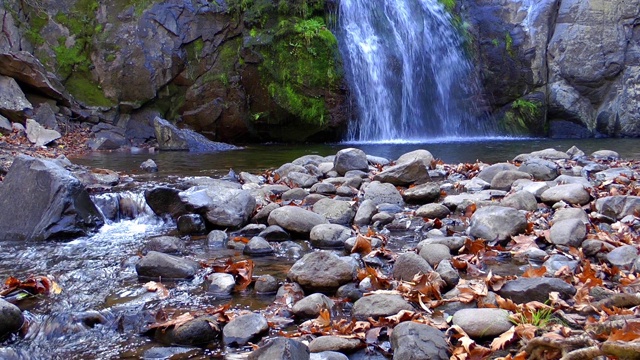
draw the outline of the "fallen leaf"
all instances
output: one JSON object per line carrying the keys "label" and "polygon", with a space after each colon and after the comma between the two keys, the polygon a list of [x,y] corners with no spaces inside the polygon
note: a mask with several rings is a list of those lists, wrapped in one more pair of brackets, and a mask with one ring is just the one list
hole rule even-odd
{"label": "fallen leaf", "polygon": [[158,293],[160,298],[163,299],[168,297],[169,296],[169,292],[167,288],[161,283],[155,282],[156,281],[152,281],[145,283],[143,286],[147,291],[152,292],[156,292]]}
{"label": "fallen leaf", "polygon": [[527,269],[522,275],[522,277],[527,278],[532,278],[541,277],[545,275],[547,270],[545,266],[539,267],[541,268],[536,269],[530,266]]}
{"label": "fallen leaf", "polygon": [[362,255],[366,255],[370,253],[372,250],[371,240],[368,239],[361,235],[357,235],[354,245],[351,250],[351,253],[358,253]]}
{"label": "fallen leaf", "polygon": [[174,327],[174,329],[176,329],[187,322],[194,319],[194,317],[191,313],[187,312],[182,314],[174,319],[165,322],[152,324],[148,328],[148,330],[159,328],[163,328],[165,329],[170,327]]}
{"label": "fallen leaf", "polygon": [[495,351],[503,349],[509,343],[517,339],[517,337],[515,333],[515,326],[512,326],[509,330],[505,332],[493,340],[490,346],[492,351]]}

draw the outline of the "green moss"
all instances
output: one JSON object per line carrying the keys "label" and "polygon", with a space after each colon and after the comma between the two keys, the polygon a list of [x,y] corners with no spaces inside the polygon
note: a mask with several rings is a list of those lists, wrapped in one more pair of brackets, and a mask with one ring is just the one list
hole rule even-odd
{"label": "green moss", "polygon": [[43,29],[47,25],[49,18],[47,14],[43,12],[34,12],[29,18],[29,25],[25,35],[29,41],[31,43],[36,46],[42,45],[45,41],[41,34]]}
{"label": "green moss", "polygon": [[80,101],[89,106],[102,106],[106,107],[113,106],[114,102],[107,98],[104,94],[99,85],[92,81],[88,72],[74,72],[67,80],[65,83],[66,88]]}
{"label": "green moss", "polygon": [[85,47],[86,42],[81,39],[76,41],[74,45],[70,47],[65,46],[64,42],[59,45],[54,47],[53,50],[56,56],[57,71],[64,79],[76,71],[88,71],[91,64],[88,54]]}
{"label": "green moss", "polygon": [[509,56],[514,57],[515,53],[513,47],[513,39],[508,31],[505,35],[505,49]]}
{"label": "green moss", "polygon": [[116,55],[112,53],[110,54],[109,54],[105,57],[105,61],[107,62],[111,62],[115,61],[116,57]]}
{"label": "green moss", "polygon": [[456,0],[438,0],[445,8],[448,12],[453,13],[455,9],[456,5]]}
{"label": "green moss", "polygon": [[532,124],[540,114],[541,108],[541,104],[537,102],[521,98],[514,101],[511,105],[511,109],[505,113],[502,123],[503,128],[510,133],[521,134],[531,133],[530,129]]}

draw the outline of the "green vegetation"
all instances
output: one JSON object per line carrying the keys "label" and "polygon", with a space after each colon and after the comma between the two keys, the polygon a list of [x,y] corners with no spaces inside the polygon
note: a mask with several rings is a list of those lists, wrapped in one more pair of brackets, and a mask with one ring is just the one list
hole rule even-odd
{"label": "green vegetation", "polygon": [[34,46],[38,46],[44,44],[44,39],[41,34],[43,29],[49,21],[49,18],[47,14],[43,12],[35,12],[30,18],[28,29],[25,34],[27,38]]}
{"label": "green vegetation", "polygon": [[508,31],[505,35],[505,49],[509,56],[514,57],[515,55],[515,53],[513,47],[513,39]]}
{"label": "green vegetation", "polygon": [[78,72],[72,74],[67,80],[65,84],[70,93],[71,93],[79,100],[90,105],[108,107],[115,105],[110,99],[106,98],[101,88],[90,79],[90,73]]}
{"label": "green vegetation", "polygon": [[449,13],[453,13],[454,9],[455,11],[456,4],[456,0],[439,0],[439,1],[445,8]]}
{"label": "green vegetation", "polygon": [[529,324],[534,326],[538,328],[546,328],[549,324],[553,322],[553,315],[554,309],[550,307],[546,306],[538,309],[526,309],[526,311],[517,313],[511,316],[511,320],[515,325],[522,324]]}
{"label": "green vegetation", "polygon": [[521,98],[514,101],[511,105],[511,109],[505,113],[503,120],[503,127],[508,131],[512,133],[530,133],[530,128],[540,114],[540,110],[541,104]]}

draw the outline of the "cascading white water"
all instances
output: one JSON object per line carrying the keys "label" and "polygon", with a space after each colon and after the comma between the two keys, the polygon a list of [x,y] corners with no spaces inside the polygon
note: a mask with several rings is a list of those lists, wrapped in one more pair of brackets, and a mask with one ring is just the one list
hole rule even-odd
{"label": "cascading white water", "polygon": [[351,122],[347,141],[423,141],[440,137],[456,138],[471,136],[487,136],[487,119],[479,119],[472,99],[478,92],[478,82],[474,75],[473,67],[463,54],[463,42],[452,24],[450,16],[437,0],[340,0],[337,31],[346,73],[356,105],[358,119]]}

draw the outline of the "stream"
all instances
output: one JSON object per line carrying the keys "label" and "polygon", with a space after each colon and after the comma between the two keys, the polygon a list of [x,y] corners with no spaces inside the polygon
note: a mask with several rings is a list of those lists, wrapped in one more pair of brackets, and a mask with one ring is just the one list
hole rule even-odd
{"label": "stream", "polygon": [[[84,165],[115,170],[132,176],[138,185],[137,189],[117,194],[131,199],[138,207],[138,216],[133,219],[107,223],[94,235],[75,239],[69,242],[0,242],[0,279],[4,280],[11,276],[22,279],[32,275],[50,275],[62,289],[60,294],[22,300],[18,303],[29,323],[25,333],[8,338],[0,346],[0,359],[138,359],[167,358],[174,352],[183,354],[174,356],[170,359],[243,358],[248,349],[226,349],[221,344],[205,349],[167,347],[142,334],[158,309],[180,309],[185,311],[217,306],[230,302],[232,307],[253,310],[264,309],[275,297],[256,295],[250,290],[222,299],[207,293],[204,285],[206,272],[202,271],[192,280],[165,284],[170,296],[162,298],[156,293],[147,291],[136,275],[135,265],[147,239],[157,235],[175,235],[175,223],[156,217],[144,203],[143,189],[156,183],[174,180],[186,176],[203,176],[220,177],[230,170],[260,173],[306,154],[331,155],[343,148],[355,146],[372,155],[394,159],[406,152],[421,148],[427,149],[447,163],[473,162],[477,159],[490,163],[509,160],[518,154],[551,147],[565,151],[574,144],[588,154],[599,149],[615,150],[624,158],[640,158],[640,141],[633,139],[552,140],[545,139],[512,140],[493,139],[473,142],[404,143],[297,145],[253,145],[241,150],[215,153],[94,153],[71,161]],[[270,274],[283,281],[289,268],[301,255],[277,251],[273,256],[253,258],[256,264],[254,276]],[[235,250],[214,250],[208,246],[206,236],[184,237],[187,256],[202,261],[244,257]],[[388,246],[393,250],[413,247],[420,240],[399,233]],[[148,158],[155,159],[160,169],[157,174],[145,174],[139,168],[139,164]],[[517,271],[520,264],[498,263],[495,273]],[[108,197],[115,194],[102,194],[93,196]],[[302,240],[303,249],[310,249]]]}

